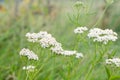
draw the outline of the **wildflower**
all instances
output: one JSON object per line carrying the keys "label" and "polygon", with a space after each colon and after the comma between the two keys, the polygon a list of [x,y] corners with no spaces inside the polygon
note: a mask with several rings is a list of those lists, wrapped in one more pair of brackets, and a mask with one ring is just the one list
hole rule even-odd
{"label": "wildflower", "polygon": [[[48,36],[48,33],[45,31],[40,31],[38,34],[39,38],[45,38],[43,37]],[[51,36],[50,34],[49,36]]]}
{"label": "wildflower", "polygon": [[54,46],[58,43],[54,37],[50,36],[50,34],[48,35],[47,36],[43,38],[39,41],[42,47],[44,48],[52,46]]}
{"label": "wildflower", "polygon": [[115,58],[111,59],[106,59],[106,64],[110,65],[111,64],[112,65],[113,63],[116,67],[120,67],[120,58]]}
{"label": "wildflower", "polygon": [[35,68],[35,66],[30,65],[28,66],[23,66],[23,68],[21,69],[26,70],[30,72],[33,72]]}
{"label": "wildflower", "polygon": [[87,27],[77,27],[74,31],[75,34],[79,34],[83,33],[83,32],[88,30]]}
{"label": "wildflower", "polygon": [[52,38],[52,35],[47,33],[46,31],[41,31],[38,33],[27,33],[26,36],[27,37],[29,42],[36,42],[40,43],[41,47],[46,48],[51,46],[55,46],[55,45],[59,44],[53,36]]}
{"label": "wildflower", "polygon": [[27,33],[26,36],[28,39],[26,39],[30,42],[37,42],[38,41],[38,37],[40,37],[36,34],[38,33]]}
{"label": "wildflower", "polygon": [[83,58],[84,57],[82,53],[76,53],[76,58]]}
{"label": "wildflower", "polygon": [[66,56],[70,56],[75,54],[77,52],[75,51],[64,50],[61,54]]}
{"label": "wildflower", "polygon": [[23,48],[20,52],[19,55],[22,56],[27,56],[28,59],[38,60],[38,56],[32,51],[28,50],[30,49]]}
{"label": "wildflower", "polygon": [[42,38],[43,38],[49,34],[45,31],[41,31],[38,33],[26,33],[26,35],[25,36],[29,39],[26,39],[30,42],[37,42]]}
{"label": "wildflower", "polygon": [[61,54],[64,50],[62,49],[61,45],[56,45],[55,47],[51,47],[51,51],[57,54]]}
{"label": "wildflower", "polygon": [[111,29],[107,29],[103,30],[98,28],[94,28],[95,29],[91,29],[89,32],[88,36],[89,38],[93,38],[93,41],[96,42],[103,42],[101,43],[106,44],[110,41],[115,41],[119,38],[117,38],[117,33],[112,31]]}

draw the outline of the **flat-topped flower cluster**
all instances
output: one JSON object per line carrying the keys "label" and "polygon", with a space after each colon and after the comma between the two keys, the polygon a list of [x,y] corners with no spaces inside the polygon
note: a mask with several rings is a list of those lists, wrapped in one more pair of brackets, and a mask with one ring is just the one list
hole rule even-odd
{"label": "flat-topped flower cluster", "polygon": [[[50,49],[53,53],[62,55],[69,56],[75,55],[76,58],[82,58],[83,56],[83,54],[81,53],[76,52],[78,51],[72,50],[65,50],[62,48],[62,44],[57,41],[53,36],[45,31],[41,31],[38,33],[26,33],[26,35],[25,35],[27,38],[28,42],[31,42],[40,44],[42,48],[46,48]],[[39,60],[38,56],[32,51],[26,48],[25,48],[21,49],[21,50],[19,54],[20,56],[24,56],[28,58],[28,60],[35,60],[35,61]],[[36,67],[32,65],[29,66],[25,66],[24,65],[23,70],[34,71],[32,70]]]}
{"label": "flat-topped flower cluster", "polygon": [[[106,44],[111,41],[112,42],[113,41],[114,42],[118,39],[117,34],[117,33],[110,29],[107,29],[103,30],[99,28],[94,28],[89,30],[87,35],[89,39],[90,38],[93,39],[93,42],[99,42],[103,44]],[[112,66],[112,64],[118,67],[120,67],[120,59],[118,58],[115,58],[111,59],[106,59],[106,64],[111,64]],[[74,29],[74,33],[77,34],[83,34],[89,29],[86,27],[76,27],[78,28]],[[78,57],[77,55],[76,57]]]}
{"label": "flat-topped flower cluster", "polygon": [[120,58],[114,58],[110,59],[106,59],[106,64],[110,65],[114,64],[116,67],[120,67]]}
{"label": "flat-topped flower cluster", "polygon": [[106,44],[110,41],[115,41],[119,38],[117,38],[117,33],[112,31],[111,29],[107,29],[103,30],[99,28],[93,28],[92,30],[91,28],[88,34],[88,37],[91,38],[93,38],[93,41],[96,42],[101,42],[105,44]]}
{"label": "flat-topped flower cluster", "polygon": [[[45,31],[41,31],[37,33],[26,33],[26,35],[25,35],[27,38],[28,42],[36,43],[41,44],[39,45],[43,48],[46,48],[52,51],[52,53],[53,53],[66,56],[70,56],[75,55],[76,58],[80,58],[84,57],[82,53],[78,53],[77,51],[73,50],[65,50],[62,48],[62,44],[57,41],[52,35]],[[106,44],[110,41],[116,41],[117,39],[117,33],[112,31],[111,29],[107,29],[103,30],[99,28],[92,28],[94,29],[90,29],[87,36],[90,38],[92,38],[94,42],[103,42],[101,43]],[[20,51],[19,55],[22,56],[24,56],[28,58],[28,60],[35,60],[35,61],[39,60],[38,56],[32,51],[26,48],[24,48]],[[74,31],[75,34],[85,34],[83,33],[88,31],[88,28],[86,27],[77,27]],[[107,62],[112,63],[113,61],[108,59]],[[29,70],[28,68],[27,67],[23,67],[24,70]],[[34,68],[32,67],[31,69],[34,69],[36,67],[34,65]],[[30,70],[30,71],[34,71],[32,70]],[[32,66],[31,64],[30,66]]]}
{"label": "flat-topped flower cluster", "polygon": [[81,34],[88,30],[88,28],[86,27],[76,27],[78,28],[74,29],[74,33],[77,34]]}
{"label": "flat-topped flower cluster", "polygon": [[19,52],[20,56],[26,56],[30,61],[30,59],[37,60],[39,59],[37,55],[32,51],[28,50],[30,49],[23,48],[20,52],[20,54]]}
{"label": "flat-topped flower cluster", "polygon": [[57,54],[65,55],[68,56],[78,54],[76,53],[78,52],[69,50],[65,50],[62,48],[62,44],[57,41],[53,36],[45,31],[41,31],[38,33],[27,33],[26,36],[28,39],[26,39],[30,42],[36,43],[35,42],[40,44],[42,46],[40,47],[46,48],[50,48],[51,51]]}
{"label": "flat-topped flower cluster", "polygon": [[[117,33],[112,31],[111,29],[107,29],[103,30],[99,28],[92,28],[94,29],[90,29],[88,35],[87,34],[88,37],[93,39],[94,42],[100,42],[104,44],[106,44],[110,41],[115,41],[119,38],[117,38]],[[74,29],[74,33],[77,34],[82,34],[89,29],[86,27],[76,27],[78,28]]]}

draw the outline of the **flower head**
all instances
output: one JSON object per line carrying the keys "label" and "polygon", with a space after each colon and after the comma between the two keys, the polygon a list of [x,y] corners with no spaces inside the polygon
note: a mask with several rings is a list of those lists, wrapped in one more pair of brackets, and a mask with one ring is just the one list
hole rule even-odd
{"label": "flower head", "polygon": [[32,51],[31,51],[28,49],[24,48],[20,51],[19,55],[22,56],[27,56],[28,59],[37,60],[39,59],[37,55]]}
{"label": "flower head", "polygon": [[88,28],[86,27],[76,27],[78,28],[74,29],[74,33],[77,34],[81,34],[88,30]]}
{"label": "flower head", "polygon": [[30,65],[28,66],[23,66],[23,68],[21,69],[26,70],[30,72],[33,72],[35,68],[35,66]]}
{"label": "flower head", "polygon": [[70,56],[75,54],[77,52],[75,51],[64,50],[61,54],[66,56]]}
{"label": "flower head", "polygon": [[57,54],[61,54],[64,50],[62,48],[61,44],[59,44],[53,47],[51,47],[51,51]]}
{"label": "flower head", "polygon": [[26,35],[25,36],[29,39],[26,39],[30,42],[37,42],[42,38],[46,37],[48,34],[46,31],[41,31],[38,33],[26,33]]}
{"label": "flower head", "polygon": [[107,64],[111,65],[109,64],[113,65],[112,64],[116,66],[116,67],[120,67],[120,58],[115,58],[111,59],[106,59],[106,64]]}
{"label": "flower head", "polygon": [[103,30],[99,28],[94,28],[90,30],[88,34],[89,39],[90,38],[93,38],[93,41],[96,42],[101,42],[105,44],[106,44],[110,41],[116,41],[117,39],[117,33],[112,31],[111,29],[107,29]]}
{"label": "flower head", "polygon": [[83,58],[84,57],[82,53],[76,53],[76,58]]}

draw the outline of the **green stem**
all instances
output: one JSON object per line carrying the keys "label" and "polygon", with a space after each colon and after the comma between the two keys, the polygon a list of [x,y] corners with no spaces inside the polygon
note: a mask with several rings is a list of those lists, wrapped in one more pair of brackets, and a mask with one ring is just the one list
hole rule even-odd
{"label": "green stem", "polygon": [[95,52],[93,60],[91,61],[91,65],[89,70],[85,77],[85,80],[89,80],[88,79],[94,68],[96,63],[97,51],[97,49],[98,47],[96,42],[95,47]]}
{"label": "green stem", "polygon": [[26,73],[27,75],[25,80],[28,80],[29,76],[27,71]]}
{"label": "green stem", "polygon": [[88,80],[90,75],[93,70],[95,65],[93,63],[90,67],[90,68],[85,78],[85,80]]}
{"label": "green stem", "polygon": [[77,17],[76,15],[76,19],[77,23],[76,21],[78,27],[79,23],[79,19],[80,15],[80,10],[78,8]]}
{"label": "green stem", "polygon": [[77,36],[77,40],[74,42],[76,42],[74,46],[74,50],[78,50],[79,46],[78,46],[81,40],[81,38],[79,37],[83,36],[78,34]]}
{"label": "green stem", "polygon": [[55,55],[52,51],[53,61],[53,65],[52,76],[52,80],[54,80],[55,70],[54,71],[55,67]]}

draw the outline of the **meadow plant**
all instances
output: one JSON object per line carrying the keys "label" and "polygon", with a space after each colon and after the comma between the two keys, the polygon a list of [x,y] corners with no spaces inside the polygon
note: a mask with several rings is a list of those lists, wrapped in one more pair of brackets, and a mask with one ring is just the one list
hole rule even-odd
{"label": "meadow plant", "polygon": [[[69,17],[71,21],[73,21],[73,24],[76,26],[80,26],[76,28],[73,31],[77,37],[75,41],[76,44],[72,47],[74,48],[73,50],[69,50],[63,49],[63,45],[55,39],[52,35],[45,31],[41,31],[37,33],[31,33],[29,32],[25,35],[28,41],[34,44],[39,44],[39,46],[36,46],[41,48],[40,52],[38,52],[41,54],[35,54],[34,52],[26,48],[23,48],[20,52],[20,56],[24,56],[28,58],[28,63],[30,59],[35,61],[33,62],[27,66],[23,66],[23,70],[24,70],[28,71],[26,80],[35,80],[35,76],[39,76],[40,71],[43,72],[44,72],[44,68],[45,63],[41,64],[43,65],[38,65],[40,64],[38,63],[47,59],[42,59],[42,55],[39,55],[42,54],[46,55],[45,56],[44,58],[48,56],[49,56],[47,62],[50,62],[49,66],[50,65],[54,65],[51,67],[53,68],[49,70],[52,72],[48,74],[53,75],[49,78],[44,79],[47,80],[57,80],[57,78],[56,74],[62,75],[61,80],[95,80],[94,77],[93,72],[96,68],[97,66],[99,69],[98,65],[102,66],[105,68],[104,72],[105,70],[104,74],[107,75],[107,78],[103,78],[109,80],[113,80],[116,78],[112,78],[115,76],[110,73],[111,71],[111,67],[108,67],[108,65],[115,65],[116,67],[120,67],[120,59],[118,58],[114,58],[115,54],[114,50],[111,51],[111,53],[107,53],[110,51],[112,43],[116,41],[118,38],[118,37],[117,33],[110,29],[104,29],[96,28],[93,26],[97,26],[100,20],[99,18],[97,22],[95,23],[98,23],[92,26],[95,28],[93,28],[89,29],[89,27],[81,27],[85,25],[83,25],[79,24],[79,20],[81,16],[80,11],[86,8],[86,4],[83,2],[77,1],[74,5],[75,8],[77,8],[78,12],[76,16],[75,15],[75,20],[73,20]],[[79,46],[82,46],[88,49],[86,53],[77,51],[78,50],[79,50]],[[66,63],[62,67],[62,65],[59,66],[61,63],[62,59],[64,59]],[[113,2],[113,0],[106,0],[107,3],[112,4]],[[57,59],[60,59],[58,58],[62,58],[59,60],[58,61],[58,63],[56,63]],[[82,65],[85,65],[81,70],[80,69]],[[62,71],[62,72],[58,70],[59,68],[64,71]],[[33,72],[32,77],[29,73]],[[89,62],[85,64],[84,63],[85,61]],[[81,15],[86,15],[86,13],[84,13]],[[90,56],[88,55],[89,53],[92,55]],[[90,53],[90,51],[92,50],[92,53]],[[41,70],[41,66],[42,66],[42,68],[43,70]],[[37,55],[38,55],[40,56],[38,57]],[[52,61],[52,62],[49,61],[53,60]],[[50,58],[52,57],[53,59]],[[38,62],[37,64],[35,63]],[[55,71],[57,70],[58,72]],[[94,48],[92,49],[90,48]],[[47,54],[46,52],[47,50]],[[86,46],[83,46],[84,45]],[[87,60],[88,59],[90,60]],[[82,71],[84,72],[81,72]],[[47,75],[47,72],[46,73]],[[79,73],[76,73],[77,72]]]}
{"label": "meadow plant", "polygon": [[118,58],[113,58],[111,59],[106,59],[106,64],[111,65],[115,65],[116,67],[120,67],[120,59]]}

